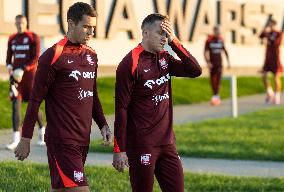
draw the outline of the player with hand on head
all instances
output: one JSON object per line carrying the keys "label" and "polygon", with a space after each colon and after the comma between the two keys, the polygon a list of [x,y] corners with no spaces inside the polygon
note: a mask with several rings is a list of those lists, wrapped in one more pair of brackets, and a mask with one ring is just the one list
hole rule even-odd
{"label": "player with hand on head", "polygon": [[[141,43],[127,54],[119,64],[116,73],[115,100],[114,148],[113,165],[116,170],[122,171],[129,166],[130,181],[133,191],[150,192],[153,190],[154,175],[155,175],[161,187],[162,191],[171,191],[180,192],[184,190],[184,182],[182,165],[175,146],[175,139],[173,131],[173,114],[172,99],[171,76],[184,77],[189,77],[193,78],[201,75],[201,68],[196,60],[182,45],[175,35],[171,24],[168,17],[157,13],[148,15],[143,21],[141,26],[143,39]],[[163,49],[167,42],[181,60],[176,59]]]}
{"label": "player with hand on head", "polygon": [[30,141],[32,137],[37,112],[42,101],[45,100],[47,123],[45,139],[51,180],[52,191],[76,191],[85,192],[90,191],[84,170],[85,163],[88,152],[92,121],[93,117],[100,130],[106,146],[111,143],[111,132],[104,116],[100,101],[98,96],[96,79],[97,75],[98,62],[97,55],[93,49],[87,45],[93,34],[96,23],[97,14],[93,7],[85,3],[80,2],[73,4],[67,11],[68,29],[67,35],[55,45],[47,49],[40,57],[34,85],[23,126],[23,132],[21,140],[15,151],[15,155],[19,160],[23,160],[28,157],[30,150]]}

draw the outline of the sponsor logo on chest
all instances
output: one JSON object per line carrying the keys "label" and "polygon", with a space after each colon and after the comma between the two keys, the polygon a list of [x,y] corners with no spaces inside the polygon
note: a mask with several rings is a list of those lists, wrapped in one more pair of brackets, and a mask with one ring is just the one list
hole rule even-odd
{"label": "sponsor logo on chest", "polygon": [[11,47],[12,51],[25,51],[30,49],[30,46],[28,45],[12,45]]}
{"label": "sponsor logo on chest", "polygon": [[69,75],[69,77],[71,77],[75,79],[77,80],[75,81],[78,81],[80,76],[81,76],[85,79],[94,79],[96,74],[96,72],[81,72],[77,70],[73,70]]}
{"label": "sponsor logo on chest", "polygon": [[210,48],[213,49],[222,49],[223,45],[222,42],[218,42],[220,41],[216,42],[211,42],[209,45]]}
{"label": "sponsor logo on chest", "polygon": [[147,80],[145,84],[144,85],[144,86],[149,88],[152,89],[153,87],[153,85],[161,85],[167,82],[169,82],[167,81],[171,78],[169,74],[168,72],[168,74],[163,76],[158,79],[154,80]]}
{"label": "sponsor logo on chest", "polygon": [[169,99],[169,95],[167,91],[165,94],[161,95],[157,95],[155,94],[152,99],[155,103],[155,105],[157,105],[164,100]]}
{"label": "sponsor logo on chest", "polygon": [[22,59],[26,58],[26,54],[15,54],[15,58],[18,59]]}
{"label": "sponsor logo on chest", "polygon": [[79,93],[78,99],[82,100],[82,99],[86,98],[93,97],[93,91],[85,90],[84,90],[80,88]]}

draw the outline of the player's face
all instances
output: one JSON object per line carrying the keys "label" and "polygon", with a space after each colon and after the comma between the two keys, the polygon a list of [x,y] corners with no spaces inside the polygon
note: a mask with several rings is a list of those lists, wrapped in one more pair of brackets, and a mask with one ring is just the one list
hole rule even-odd
{"label": "player's face", "polygon": [[71,21],[71,30],[70,30],[74,43],[76,43],[87,44],[91,39],[94,33],[94,32],[96,25],[96,17],[92,17],[87,15],[84,15],[80,21],[76,24],[75,23]]}
{"label": "player's face", "polygon": [[219,27],[214,27],[214,30],[213,31],[215,36],[219,36],[220,35],[220,31]]}
{"label": "player's face", "polygon": [[270,21],[269,20],[268,26],[269,26],[271,30],[275,29],[276,24],[274,22]]}
{"label": "player's face", "polygon": [[162,21],[155,21],[155,23],[154,23],[146,29],[146,33],[147,33],[144,37],[146,41],[145,42],[148,46],[150,48],[151,52],[159,52],[163,50],[165,45],[167,42],[167,35],[165,31],[161,28],[161,25]]}
{"label": "player's face", "polygon": [[27,22],[26,18],[17,18],[15,22],[15,23],[18,33],[22,33],[26,31],[27,29]]}

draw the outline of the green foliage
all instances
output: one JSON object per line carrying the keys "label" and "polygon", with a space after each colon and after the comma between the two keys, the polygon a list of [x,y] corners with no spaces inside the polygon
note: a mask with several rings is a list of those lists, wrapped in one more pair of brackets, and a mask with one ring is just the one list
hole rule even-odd
{"label": "green foliage", "polygon": [[[213,175],[185,173],[185,191],[198,192],[226,192],[230,191],[239,192],[258,192],[263,191],[267,192],[282,191],[284,190],[284,178],[257,178],[235,177]],[[0,162],[1,169],[0,172],[1,173],[0,182],[0,192],[48,192],[50,187],[49,171],[47,165],[23,162]],[[129,179],[127,171],[123,173],[119,173],[110,167],[96,167],[86,166],[86,173],[91,191],[98,192],[131,192]],[[155,181],[154,190],[156,192],[160,191],[157,181]]]}

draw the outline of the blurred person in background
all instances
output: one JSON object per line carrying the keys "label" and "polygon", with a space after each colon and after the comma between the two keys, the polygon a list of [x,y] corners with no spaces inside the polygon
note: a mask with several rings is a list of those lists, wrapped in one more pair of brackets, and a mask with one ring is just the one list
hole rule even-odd
{"label": "blurred person in background", "polygon": [[[12,102],[12,115],[13,137],[13,142],[5,147],[11,150],[15,149],[18,144],[20,140],[21,108],[21,101],[27,102],[29,99],[33,84],[35,73],[37,68],[37,64],[40,52],[40,41],[38,36],[34,33],[28,30],[27,25],[27,18],[23,15],[17,15],[15,19],[15,24],[17,29],[17,33],[13,34],[9,37],[7,51],[6,64],[10,78],[10,93],[9,95]],[[39,139],[37,143],[39,145],[45,145],[44,138],[45,128],[43,124],[43,116],[40,110],[37,115],[37,121],[39,125]]]}
{"label": "blurred person in background", "polygon": [[[265,100],[267,103],[270,102],[277,105],[280,104],[281,82],[281,75],[283,71],[280,59],[280,48],[282,37],[283,32],[276,30],[276,28],[277,22],[273,19],[270,17],[259,37],[266,40],[266,51],[264,65],[262,69],[262,75],[263,81],[266,91],[266,96]],[[275,89],[273,91],[273,89],[269,80],[268,75],[269,71],[273,73]]]}
{"label": "blurred person in background", "polygon": [[218,105],[221,103],[221,99],[219,94],[222,75],[222,68],[223,70],[222,61],[222,52],[224,52],[226,56],[227,60],[228,68],[230,68],[230,62],[228,53],[225,47],[224,41],[222,37],[221,38],[220,30],[219,26],[215,26],[213,29],[213,34],[208,36],[207,40],[206,41],[204,51],[204,55],[210,74],[210,80],[213,93],[213,96],[211,100],[211,104],[214,105]]}

